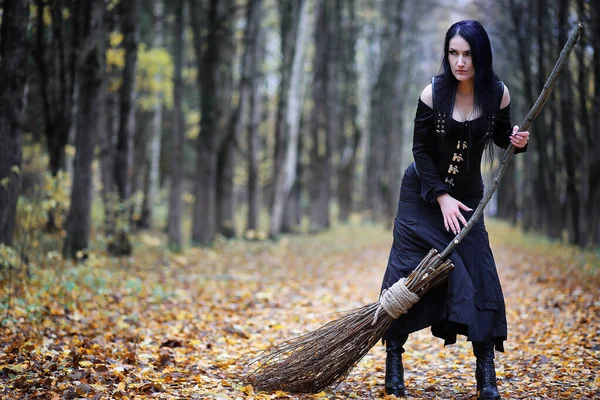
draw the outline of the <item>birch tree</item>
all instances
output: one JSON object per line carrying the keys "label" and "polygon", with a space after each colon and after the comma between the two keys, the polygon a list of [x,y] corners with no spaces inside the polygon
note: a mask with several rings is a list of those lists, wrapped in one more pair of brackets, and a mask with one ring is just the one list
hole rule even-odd
{"label": "birch tree", "polygon": [[286,105],[283,123],[283,135],[286,141],[286,145],[280,147],[283,162],[282,167],[275,170],[273,186],[273,200],[271,208],[270,237],[277,237],[281,231],[285,203],[296,178],[296,169],[300,111],[303,100],[302,82],[303,76],[303,65],[306,42],[308,34],[307,23],[308,15],[308,0],[299,0],[295,3],[298,7],[297,15],[298,21],[296,33],[293,43],[293,54],[289,74],[289,86],[284,94],[286,98]]}

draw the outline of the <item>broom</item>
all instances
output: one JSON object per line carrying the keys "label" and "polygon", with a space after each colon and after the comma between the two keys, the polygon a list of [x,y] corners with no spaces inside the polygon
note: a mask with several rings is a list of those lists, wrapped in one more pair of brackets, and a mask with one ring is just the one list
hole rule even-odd
{"label": "broom", "polygon": [[[242,379],[251,385],[256,389],[269,391],[278,390],[294,393],[317,393],[344,380],[353,368],[380,339],[394,320],[406,312],[428,291],[446,280],[453,266],[448,257],[479,219],[492,195],[496,190],[510,160],[514,153],[514,146],[510,144],[503,156],[492,183],[468,222],[440,255],[433,248],[409,276],[401,279],[381,294],[379,301],[347,312],[343,316],[320,327],[313,331],[272,346],[250,361],[249,366],[256,365],[255,369]],[[538,98],[518,130],[523,131],[527,130],[536,117],[547,100],[559,75],[584,26],[579,22],[572,32]]]}

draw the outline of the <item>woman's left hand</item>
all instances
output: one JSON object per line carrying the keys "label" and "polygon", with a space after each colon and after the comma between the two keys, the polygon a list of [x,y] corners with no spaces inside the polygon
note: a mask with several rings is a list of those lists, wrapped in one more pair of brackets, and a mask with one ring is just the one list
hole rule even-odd
{"label": "woman's left hand", "polygon": [[518,131],[519,126],[515,125],[513,128],[513,132],[510,137],[510,140],[511,144],[517,148],[522,148],[526,146],[528,142],[529,138],[529,131]]}

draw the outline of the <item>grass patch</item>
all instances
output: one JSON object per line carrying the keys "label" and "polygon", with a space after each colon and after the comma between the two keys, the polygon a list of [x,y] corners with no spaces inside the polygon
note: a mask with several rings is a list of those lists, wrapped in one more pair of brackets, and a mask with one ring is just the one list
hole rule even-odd
{"label": "grass patch", "polygon": [[582,249],[576,246],[565,243],[559,240],[553,240],[540,234],[528,232],[527,233],[507,222],[495,219],[490,219],[486,221],[488,230],[490,234],[492,242],[516,252],[525,252],[532,256],[542,257],[552,263],[552,266],[557,266],[565,273],[574,272],[582,274],[583,281],[591,280],[594,282],[600,282],[600,248],[592,249]]}

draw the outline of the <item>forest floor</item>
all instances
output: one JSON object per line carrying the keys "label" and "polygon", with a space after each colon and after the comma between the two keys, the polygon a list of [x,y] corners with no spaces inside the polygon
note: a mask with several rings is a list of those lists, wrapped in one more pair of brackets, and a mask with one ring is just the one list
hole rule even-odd
{"label": "forest floor", "polygon": [[[96,399],[308,399],[383,398],[384,347],[377,344],[338,387],[313,395],[256,392],[238,379],[246,371],[239,357],[292,335],[308,331],[336,317],[330,314],[376,301],[391,242],[391,232],[381,227],[348,225],[323,234],[285,237],[279,242],[220,241],[211,249],[191,249],[178,256],[165,251],[161,237],[145,234],[138,236],[133,258],[113,259],[93,253],[84,265],[75,266],[64,262],[54,253],[25,282],[13,273],[1,285],[0,398],[55,399],[91,398]],[[528,237],[505,225],[491,220],[488,227],[506,299],[509,333],[505,353],[496,353],[498,384],[504,399],[591,399],[600,397],[600,256]],[[470,344],[461,338],[456,345],[445,347],[425,329],[410,336],[404,357],[407,393],[410,398],[475,399],[474,359]]]}

